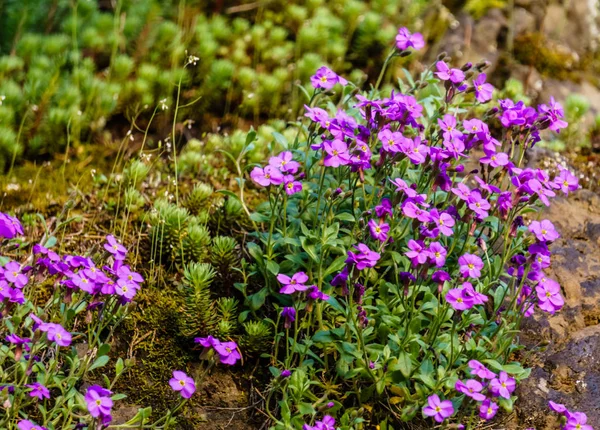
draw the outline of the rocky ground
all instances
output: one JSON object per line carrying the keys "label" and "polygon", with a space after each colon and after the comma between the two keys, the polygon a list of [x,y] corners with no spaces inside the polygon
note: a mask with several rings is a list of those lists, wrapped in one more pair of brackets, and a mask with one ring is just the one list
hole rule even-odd
{"label": "rocky ground", "polygon": [[556,419],[549,411],[547,405],[549,400],[565,404],[569,409],[583,411],[588,415],[590,425],[600,429],[600,196],[588,190],[581,190],[566,199],[555,200],[545,215],[562,232],[562,237],[552,245],[553,256],[552,267],[548,274],[559,282],[563,288],[566,304],[562,311],[553,316],[541,315],[524,323],[521,341],[525,346],[529,366],[533,368],[531,377],[519,387],[519,400],[516,405],[517,424],[512,428],[519,429],[533,427],[538,430],[557,429]]}

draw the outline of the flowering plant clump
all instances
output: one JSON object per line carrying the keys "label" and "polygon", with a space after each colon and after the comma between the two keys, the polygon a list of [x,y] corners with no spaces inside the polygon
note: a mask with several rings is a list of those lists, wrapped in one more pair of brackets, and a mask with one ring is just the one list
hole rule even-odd
{"label": "flowering plant clump", "polygon": [[265,405],[277,428],[354,428],[419,419],[472,429],[501,411],[512,411],[516,385],[530,374],[512,355],[519,347],[516,337],[522,320],[537,312],[555,313],[565,304],[558,283],[544,275],[552,257],[548,246],[560,236],[550,221],[538,219],[539,210],[559,193],[567,194],[578,189],[577,179],[565,168],[554,176],[543,170],[524,166],[525,153],[540,140],[540,132],[565,128],[561,106],[554,101],[534,108],[506,99],[486,109],[481,105],[492,100],[493,87],[486,82],[485,62],[453,68],[443,55],[415,81],[399,82],[400,88],[377,90],[390,60],[424,46],[422,36],[401,29],[376,86],[365,93],[327,68],[320,68],[312,79],[313,90],[306,108],[307,123],[299,126],[298,137],[289,144],[281,135],[275,139],[285,149],[263,166],[254,167],[250,176],[257,187],[265,189],[269,198],[250,218],[267,226],[248,247],[265,282],[264,288],[248,300],[259,307],[268,298],[278,310],[271,369],[281,401]]}
{"label": "flowering plant clump", "polygon": [[[84,428],[97,429],[105,428],[113,422],[112,412],[116,402],[127,396],[113,392],[114,385],[131,364],[120,358],[116,361],[112,380],[96,372],[108,364],[111,338],[117,325],[127,316],[128,306],[145,280],[126,263],[128,251],[114,236],[108,235],[103,248],[103,254],[93,258],[81,255],[60,255],[51,249],[57,240],[52,236],[42,244],[35,244],[23,263],[2,256],[0,271],[0,395],[0,429],[49,430]],[[180,392],[183,400],[164,416],[150,423],[151,408],[143,408],[125,424],[120,424],[119,428],[166,428],[175,423],[174,413],[194,394],[195,381],[180,371],[174,371],[172,380],[168,382],[174,390]],[[3,249],[15,256],[22,247],[18,237],[24,234],[20,221],[0,212],[0,233]]]}

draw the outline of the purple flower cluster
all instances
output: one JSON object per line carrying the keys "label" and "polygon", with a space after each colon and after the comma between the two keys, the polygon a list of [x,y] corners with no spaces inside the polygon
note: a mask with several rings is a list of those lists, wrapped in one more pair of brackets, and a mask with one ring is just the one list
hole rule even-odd
{"label": "purple flower cluster", "polygon": [[19,220],[16,218],[4,213],[0,213],[0,238],[7,239],[12,239],[19,235],[23,235],[24,233],[22,226]]}
{"label": "purple flower cluster", "polygon": [[242,358],[237,344],[233,341],[223,342],[211,336],[204,338],[195,338],[194,342],[199,344],[205,348],[204,355],[213,349],[217,354],[220,363],[228,365],[235,365],[236,362]]}
{"label": "purple flower cluster", "polygon": [[[462,395],[470,398],[479,403],[479,415],[482,420],[491,420],[496,414],[499,408],[498,404],[493,401],[494,396],[509,399],[516,388],[516,381],[505,372],[501,372],[497,375],[477,360],[471,360],[468,364],[471,374],[474,378],[464,380],[458,380],[455,384],[455,390]],[[432,417],[439,423],[452,416],[455,411],[451,401],[447,400],[442,401],[438,395],[434,394],[428,398],[427,404],[423,408],[423,413],[425,416]]]}
{"label": "purple flower cluster", "polygon": [[108,235],[104,248],[113,259],[113,264],[109,266],[97,267],[94,261],[89,257],[68,255],[61,258],[57,253],[40,245],[34,245],[34,254],[39,256],[36,263],[38,276],[46,273],[56,277],[60,285],[66,287],[69,295],[78,290],[93,296],[93,301],[101,303],[111,296],[117,296],[121,304],[125,304],[133,299],[144,280],[140,274],[131,270],[130,266],[124,264],[128,250],[111,235]]}
{"label": "purple flower cluster", "polygon": [[315,89],[319,89],[328,90],[333,88],[337,84],[344,86],[348,84],[348,81],[343,78],[335,73],[327,67],[323,66],[317,70],[315,74],[311,78],[311,83]]}
{"label": "purple flower cluster", "polygon": [[406,50],[411,47],[416,50],[420,50],[425,46],[425,42],[423,37],[421,33],[411,33],[407,28],[403,27],[398,30],[398,33],[395,39],[397,49],[401,51]]}
{"label": "purple flower cluster", "polygon": [[270,158],[268,166],[263,167],[255,167],[250,174],[252,180],[257,184],[263,187],[267,187],[271,185],[277,186],[282,185],[286,194],[291,195],[302,191],[302,183],[297,180],[300,176],[294,176],[298,171],[299,167],[299,163],[293,160],[293,154],[289,151],[285,151],[278,155]]}

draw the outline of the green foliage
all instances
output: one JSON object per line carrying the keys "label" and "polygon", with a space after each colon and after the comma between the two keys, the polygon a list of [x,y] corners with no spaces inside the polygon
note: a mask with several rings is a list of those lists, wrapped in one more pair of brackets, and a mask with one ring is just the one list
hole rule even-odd
{"label": "green foliage", "polygon": [[216,322],[216,315],[211,295],[210,286],[216,274],[216,272],[210,264],[202,263],[191,263],[184,269],[184,285],[185,301],[180,320],[181,334],[186,337],[192,337],[200,333],[212,333]]}

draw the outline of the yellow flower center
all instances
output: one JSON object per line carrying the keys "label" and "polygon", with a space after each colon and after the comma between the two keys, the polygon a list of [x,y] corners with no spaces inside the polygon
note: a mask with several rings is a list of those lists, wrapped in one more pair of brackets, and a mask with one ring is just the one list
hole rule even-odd
{"label": "yellow flower center", "polygon": [[337,150],[333,150],[333,155],[336,156],[338,155],[338,151]]}
{"label": "yellow flower center", "polygon": [[327,78],[326,76],[322,76],[320,79],[320,80],[322,83],[326,83],[327,82]]}
{"label": "yellow flower center", "polygon": [[381,229],[378,225],[378,228],[377,226],[375,230],[377,233],[381,233]]}
{"label": "yellow flower center", "polygon": [[471,263],[469,263],[468,266],[469,269],[473,269],[474,267],[475,266]]}
{"label": "yellow flower center", "polygon": [[435,252],[435,257],[439,257],[438,258],[441,256],[440,252]]}
{"label": "yellow flower center", "polygon": [[97,406],[100,406],[101,404],[101,399],[97,399],[95,402]]}
{"label": "yellow flower center", "polygon": [[542,228],[541,232],[543,235],[547,234],[547,230],[543,229]]}
{"label": "yellow flower center", "polygon": [[438,405],[437,407],[436,405],[435,410],[437,413],[441,412],[441,409]]}
{"label": "yellow flower center", "polygon": [[183,380],[179,380],[179,383],[182,387],[185,386],[185,381]]}

